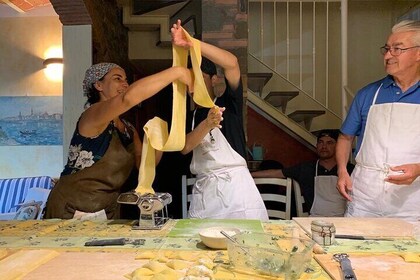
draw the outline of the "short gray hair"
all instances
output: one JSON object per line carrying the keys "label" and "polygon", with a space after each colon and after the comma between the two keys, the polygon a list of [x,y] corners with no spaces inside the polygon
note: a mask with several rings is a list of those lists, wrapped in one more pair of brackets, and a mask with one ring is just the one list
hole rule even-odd
{"label": "short gray hair", "polygon": [[392,33],[407,32],[415,32],[415,34],[413,38],[413,43],[416,45],[420,45],[420,21],[416,20],[404,20],[392,26]]}

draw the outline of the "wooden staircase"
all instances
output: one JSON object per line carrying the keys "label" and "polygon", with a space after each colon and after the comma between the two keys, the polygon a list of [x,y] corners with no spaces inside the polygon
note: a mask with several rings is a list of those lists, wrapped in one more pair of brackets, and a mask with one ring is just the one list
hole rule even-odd
{"label": "wooden staircase", "polygon": [[[275,107],[285,115],[288,102],[299,95],[299,91],[271,91],[263,100]],[[313,119],[326,113],[325,110],[297,110],[287,115],[288,118],[299,124],[302,124],[306,130],[311,131],[311,126]],[[263,88],[273,76],[273,73],[248,73],[248,88],[258,95],[258,96],[262,97]]]}
{"label": "wooden staircase", "polygon": [[287,104],[290,100],[299,95],[299,92],[295,91],[272,91],[264,98],[267,102],[280,109],[281,109],[282,113],[285,113],[286,111]]}
{"label": "wooden staircase", "polygon": [[325,114],[325,110],[297,110],[288,115],[288,117],[299,123],[303,123],[306,129],[309,130],[311,129],[312,119],[321,115]]}
{"label": "wooden staircase", "polygon": [[248,80],[248,88],[252,90],[254,93],[258,93],[260,97],[261,96],[263,88],[271,78],[273,75],[273,73],[249,73],[247,74]]}
{"label": "wooden staircase", "polygon": [[[170,27],[170,22],[171,16],[177,14],[193,1],[187,0],[163,0],[155,1],[125,0],[121,0],[123,11],[122,17],[124,25],[133,33],[137,31],[145,31],[158,32],[156,46],[164,47],[165,46],[171,46]],[[287,115],[286,114],[287,103],[299,95],[299,91],[278,91],[276,90],[271,92],[262,100],[276,108],[287,118],[299,124],[304,124],[301,126],[310,132],[310,130],[313,118],[325,114],[325,111],[317,110],[298,110]],[[247,78],[247,82],[248,88],[261,98],[263,97],[263,89],[273,76],[273,72],[260,72],[256,73],[248,73]],[[134,59],[142,59],[143,57],[137,57],[133,54]]]}
{"label": "wooden staircase", "polygon": [[132,14],[135,15],[140,15],[144,14],[160,9],[180,3],[184,3],[189,1],[181,0],[133,0],[132,3]]}
{"label": "wooden staircase", "polygon": [[171,22],[170,20],[172,16],[178,13],[188,5],[192,0],[158,0],[160,1],[152,0],[145,1],[135,0],[120,0],[122,8],[122,20],[124,25],[131,31],[144,31],[159,32],[158,39],[156,45],[162,47],[169,47],[172,45],[170,32]]}

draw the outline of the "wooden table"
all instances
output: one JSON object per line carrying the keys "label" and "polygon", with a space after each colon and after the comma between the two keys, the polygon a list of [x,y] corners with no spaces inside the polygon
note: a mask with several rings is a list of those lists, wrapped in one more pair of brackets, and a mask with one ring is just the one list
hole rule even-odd
{"label": "wooden table", "polygon": [[[273,233],[282,236],[292,228],[301,229],[296,221],[272,221],[264,223],[254,220],[170,220],[162,230],[132,230],[133,221],[105,221],[53,220],[31,221],[0,221],[0,279],[124,279],[137,269],[148,263],[154,258],[167,263],[181,260],[193,263],[195,258],[206,258],[212,261],[217,258],[228,260],[226,250],[212,250],[204,246],[200,241],[198,233],[201,228],[224,225],[236,227],[242,230]],[[374,252],[380,255],[402,252],[420,253],[420,242],[413,240],[377,241],[361,240],[340,240],[337,244],[323,248],[329,253],[313,260],[308,271],[302,275],[301,279],[341,279],[333,272],[337,267],[337,263],[329,263],[330,254],[337,252],[359,253]],[[132,240],[144,239],[144,244],[139,245],[131,244],[120,246],[94,247],[84,247],[85,242],[97,239],[109,239],[122,237]],[[224,267],[218,265],[215,279],[250,279],[248,275],[233,273]],[[266,276],[257,277],[253,276],[252,279],[274,279]],[[416,269],[420,264],[416,263],[408,268]],[[317,259],[322,265],[318,264]]]}

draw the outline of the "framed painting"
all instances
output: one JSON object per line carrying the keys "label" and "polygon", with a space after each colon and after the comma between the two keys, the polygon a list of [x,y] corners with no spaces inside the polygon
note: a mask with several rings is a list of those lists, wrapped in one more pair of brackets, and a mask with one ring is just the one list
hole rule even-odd
{"label": "framed painting", "polygon": [[12,146],[23,145],[27,146],[38,145],[62,145],[63,141],[63,109],[61,96],[4,96],[0,98],[0,146]]}

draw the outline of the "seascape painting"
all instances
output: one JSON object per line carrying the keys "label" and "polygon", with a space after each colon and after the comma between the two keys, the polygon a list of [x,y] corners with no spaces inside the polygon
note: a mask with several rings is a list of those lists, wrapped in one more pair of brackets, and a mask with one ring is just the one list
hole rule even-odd
{"label": "seascape painting", "polygon": [[8,146],[25,145],[29,146],[36,145],[62,145],[63,132],[62,107],[62,96],[28,96],[14,97],[6,96],[0,98],[0,146]]}

